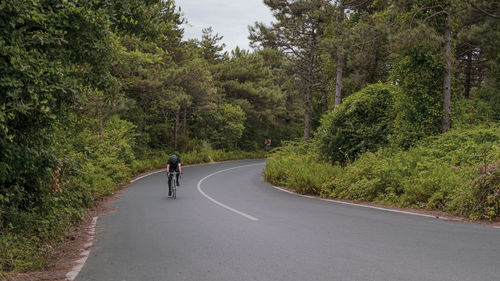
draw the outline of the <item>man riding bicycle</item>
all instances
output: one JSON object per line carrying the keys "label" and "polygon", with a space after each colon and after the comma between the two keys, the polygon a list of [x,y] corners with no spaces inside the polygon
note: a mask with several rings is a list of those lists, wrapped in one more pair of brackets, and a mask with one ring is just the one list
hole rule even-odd
{"label": "man riding bicycle", "polygon": [[182,169],[181,166],[181,162],[180,157],[179,157],[175,154],[170,157],[168,161],[167,166],[168,183],[169,189],[168,196],[172,196],[172,186],[171,188],[172,176],[173,176],[172,172],[177,172],[176,177],[177,186],[179,186],[179,173],[180,175]]}

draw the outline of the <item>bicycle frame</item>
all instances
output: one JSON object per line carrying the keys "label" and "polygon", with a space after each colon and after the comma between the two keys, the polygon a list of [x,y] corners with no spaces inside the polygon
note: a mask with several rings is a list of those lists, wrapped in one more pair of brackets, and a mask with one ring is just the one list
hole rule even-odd
{"label": "bicycle frame", "polygon": [[171,172],[170,175],[172,177],[171,181],[172,197],[174,199],[176,199],[176,195],[177,181],[177,174],[180,174],[177,172]]}

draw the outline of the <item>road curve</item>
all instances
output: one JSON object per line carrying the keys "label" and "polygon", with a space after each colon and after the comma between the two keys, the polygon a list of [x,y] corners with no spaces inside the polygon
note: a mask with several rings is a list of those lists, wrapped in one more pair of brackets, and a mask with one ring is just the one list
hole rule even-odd
{"label": "road curve", "polygon": [[301,280],[353,280],[357,281],[452,280],[500,280],[500,229],[481,225],[460,223],[360,207],[302,197],[277,190],[263,181],[262,171],[266,163],[262,160],[246,160],[182,168],[184,173],[175,201],[166,197],[166,179],[164,173],[154,174],[136,181],[112,204],[117,210],[99,218],[96,242],[82,270],[75,280],[158,281],[188,280],[192,281]]}

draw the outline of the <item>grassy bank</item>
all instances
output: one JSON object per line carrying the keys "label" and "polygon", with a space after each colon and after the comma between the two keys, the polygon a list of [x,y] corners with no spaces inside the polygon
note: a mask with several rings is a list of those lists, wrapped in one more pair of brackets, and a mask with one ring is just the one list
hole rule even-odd
{"label": "grassy bank", "polygon": [[499,126],[487,127],[482,126],[471,129],[453,130],[443,135],[426,139],[413,148],[406,150],[391,148],[383,148],[374,153],[365,153],[356,160],[343,166],[335,165],[321,161],[314,144],[282,147],[269,157],[265,172],[266,179],[274,184],[291,188],[300,193],[319,195],[326,198],[334,198],[376,202],[401,207],[423,208],[444,211],[474,219],[493,219],[500,216],[500,130]]}

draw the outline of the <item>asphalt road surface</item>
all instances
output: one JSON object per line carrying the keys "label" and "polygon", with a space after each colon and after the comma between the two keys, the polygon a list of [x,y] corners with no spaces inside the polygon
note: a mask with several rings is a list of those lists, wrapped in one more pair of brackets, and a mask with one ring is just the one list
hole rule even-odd
{"label": "asphalt road surface", "polygon": [[167,198],[166,175],[159,173],[137,180],[112,204],[117,210],[99,218],[96,242],[85,265],[75,280],[158,281],[233,281],[262,280],[305,281],[320,280],[385,281],[396,280],[435,281],[456,280],[461,281],[500,280],[500,230],[489,226],[453,222],[432,218],[348,205],[299,196],[278,190],[263,181],[262,171],[266,163],[262,160],[248,160],[189,167],[184,167],[176,200]]}

